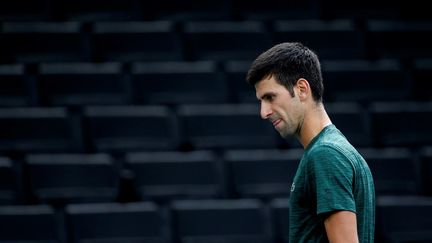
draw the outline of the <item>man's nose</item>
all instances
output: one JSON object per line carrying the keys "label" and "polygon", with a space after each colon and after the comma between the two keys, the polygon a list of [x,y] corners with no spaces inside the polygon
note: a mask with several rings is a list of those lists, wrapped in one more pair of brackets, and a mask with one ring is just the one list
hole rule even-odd
{"label": "man's nose", "polygon": [[268,104],[262,103],[261,102],[260,114],[262,119],[267,119],[271,116],[272,112],[271,108]]}

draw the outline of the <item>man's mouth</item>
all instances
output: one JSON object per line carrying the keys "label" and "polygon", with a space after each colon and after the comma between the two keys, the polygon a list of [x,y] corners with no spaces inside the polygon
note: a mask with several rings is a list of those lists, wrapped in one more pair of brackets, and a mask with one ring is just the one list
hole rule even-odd
{"label": "man's mouth", "polygon": [[275,119],[277,120],[272,121],[273,126],[275,127],[283,120],[279,119]]}

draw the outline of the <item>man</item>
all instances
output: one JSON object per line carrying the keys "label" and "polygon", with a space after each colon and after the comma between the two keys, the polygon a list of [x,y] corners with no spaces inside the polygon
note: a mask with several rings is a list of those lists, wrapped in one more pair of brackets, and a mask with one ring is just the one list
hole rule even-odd
{"label": "man", "polygon": [[305,149],[292,185],[290,199],[289,238],[291,243],[314,242],[350,243],[354,242],[369,243],[374,241],[375,199],[373,180],[368,166],[363,158],[332,123],[322,102],[323,86],[320,64],[317,55],[306,47],[299,43],[283,43],[275,46],[260,55],[253,63],[247,75],[247,80],[250,84],[255,86],[257,97],[261,103],[260,113],[262,118],[270,121],[283,138],[294,134]]}

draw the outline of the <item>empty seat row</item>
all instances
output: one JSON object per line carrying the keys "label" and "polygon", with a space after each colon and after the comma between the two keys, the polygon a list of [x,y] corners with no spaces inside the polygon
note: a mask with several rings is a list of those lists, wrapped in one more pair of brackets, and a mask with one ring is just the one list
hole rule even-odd
{"label": "empty seat row", "polygon": [[[193,242],[252,242],[273,243],[272,225],[270,215],[264,208],[264,204],[256,200],[244,199],[240,200],[187,200],[173,202],[169,207],[169,211],[151,202],[146,202],[122,204],[113,203],[95,204],[82,204],[68,205],[65,209],[63,214],[46,205],[30,206],[6,206],[0,207],[0,224],[4,232],[0,237],[0,242],[36,242],[40,240],[44,242],[82,242],[134,242],[159,243],[180,242],[184,243]],[[274,210],[281,209],[288,209],[287,201],[282,205],[275,205]],[[275,217],[286,217],[287,215],[275,215]]]}
{"label": "empty seat row", "polygon": [[[0,236],[0,242],[95,242],[126,242],[169,243],[173,242],[188,243],[192,242],[287,243],[289,231],[289,200],[280,198],[266,203],[252,199],[224,200],[182,200],[174,201],[165,208],[151,202],[129,203],[125,204],[111,203],[76,204],[68,205],[63,212],[46,205],[28,206],[0,206],[0,225],[4,232]],[[375,241],[379,242],[394,243],[401,242],[428,242],[432,240],[431,228],[432,202],[431,198],[399,196],[377,197]]]}
{"label": "empty seat row", "polygon": [[[131,62],[136,61],[226,60],[252,60],[260,53],[277,43],[291,41],[300,41],[316,51],[322,59],[403,58],[431,57],[429,42],[430,22],[383,21],[375,20],[367,21],[365,29],[357,28],[352,20],[282,20],[273,22],[268,28],[262,21],[188,21],[180,24],[170,21],[122,22],[97,22],[86,24],[79,22],[2,22],[2,36],[0,40],[2,55],[1,61],[10,63],[19,62],[32,63],[36,62],[81,61],[93,62],[110,61]],[[422,37],[420,41],[412,42],[412,36]]]}
{"label": "empty seat row", "polygon": [[174,149],[183,144],[190,144],[193,148],[254,147],[276,147],[275,135],[269,123],[260,119],[258,115],[258,107],[254,105],[243,104],[243,105],[184,106],[175,113],[163,106],[118,106],[86,107],[81,115],[62,108],[8,108],[0,110],[0,125],[4,130],[0,136],[0,147],[2,152],[37,151],[102,151],[149,150],[153,149],[162,150]]}
{"label": "empty seat row", "polygon": [[5,2],[0,5],[0,19],[17,20],[51,19],[58,20],[66,19],[71,20],[130,20],[153,19],[249,19],[296,19],[316,17],[329,18],[386,18],[391,19],[398,18],[421,19],[429,19],[422,4],[395,3],[387,0],[376,3],[370,0],[366,1],[352,1],[348,2],[337,0],[313,1],[314,0],[290,1],[273,0],[269,2],[237,0],[233,1],[209,1],[204,2],[193,0],[185,1],[181,4],[172,0],[165,0],[151,3],[141,0],[111,1],[93,1],[89,3],[82,0],[71,3],[46,0],[31,1],[25,0],[10,2]]}
{"label": "empty seat row", "polygon": [[432,201],[430,197],[411,197],[413,196],[403,197],[387,196],[385,197],[378,197],[376,211],[376,238],[378,242],[392,243],[425,242],[432,242],[432,230],[431,226],[432,212]]}
{"label": "empty seat row", "polygon": [[[174,110],[164,106],[97,106],[85,107],[82,111],[55,107],[43,108],[0,108],[0,125],[4,130],[0,135],[0,149],[1,153],[20,152],[76,152],[83,151],[116,152],[151,150],[200,149],[270,148],[287,147],[300,147],[295,139],[282,140],[267,121],[260,119],[258,104],[218,104],[216,105],[183,105]],[[392,103],[374,103],[368,109],[352,103],[335,103],[327,105],[329,114],[333,121],[354,145],[366,147],[403,146],[419,147],[432,144],[429,135],[432,110],[430,103],[402,103],[394,102]]]}
{"label": "empty seat row", "polygon": [[[0,77],[2,81],[0,85],[0,106],[8,107],[13,106],[69,106],[102,105],[148,104],[176,105],[180,104],[249,103],[257,102],[254,89],[244,80],[251,63],[244,61],[237,61],[227,62],[221,67],[214,61],[199,61],[197,62],[142,62],[134,63],[130,66],[119,63],[59,63],[55,64],[41,63],[34,71],[32,66],[20,64],[6,65],[0,65]],[[384,59],[375,61],[352,60],[348,61],[322,61],[325,88],[324,98],[326,102],[352,101],[365,104],[376,101],[389,101],[412,100],[423,101],[428,100],[432,91],[432,87],[427,80],[432,70],[431,59],[419,59],[415,61],[415,67],[408,69],[403,67],[401,63],[393,59]]]}
{"label": "empty seat row", "polygon": [[[289,197],[289,191],[302,154],[302,149],[292,149],[288,150],[228,150],[219,157],[212,151],[176,152],[172,151],[158,152],[145,152],[129,153],[124,156],[122,163],[106,154],[30,154],[26,156],[20,169],[18,161],[14,163],[6,157],[2,158],[0,166],[1,179],[0,188],[0,202],[7,204],[27,202],[59,204],[93,202],[134,201],[147,201],[166,202],[174,199],[259,198],[265,200],[280,197]],[[405,148],[388,148],[384,149],[361,149],[360,153],[364,156],[373,174],[377,195],[431,195],[432,155],[430,148],[424,148],[419,154]]]}

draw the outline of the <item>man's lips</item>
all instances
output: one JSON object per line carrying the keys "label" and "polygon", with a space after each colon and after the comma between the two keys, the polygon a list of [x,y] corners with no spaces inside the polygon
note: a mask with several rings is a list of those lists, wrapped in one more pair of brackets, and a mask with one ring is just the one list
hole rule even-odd
{"label": "man's lips", "polygon": [[277,119],[273,121],[272,122],[273,126],[277,126],[282,120],[281,119]]}

